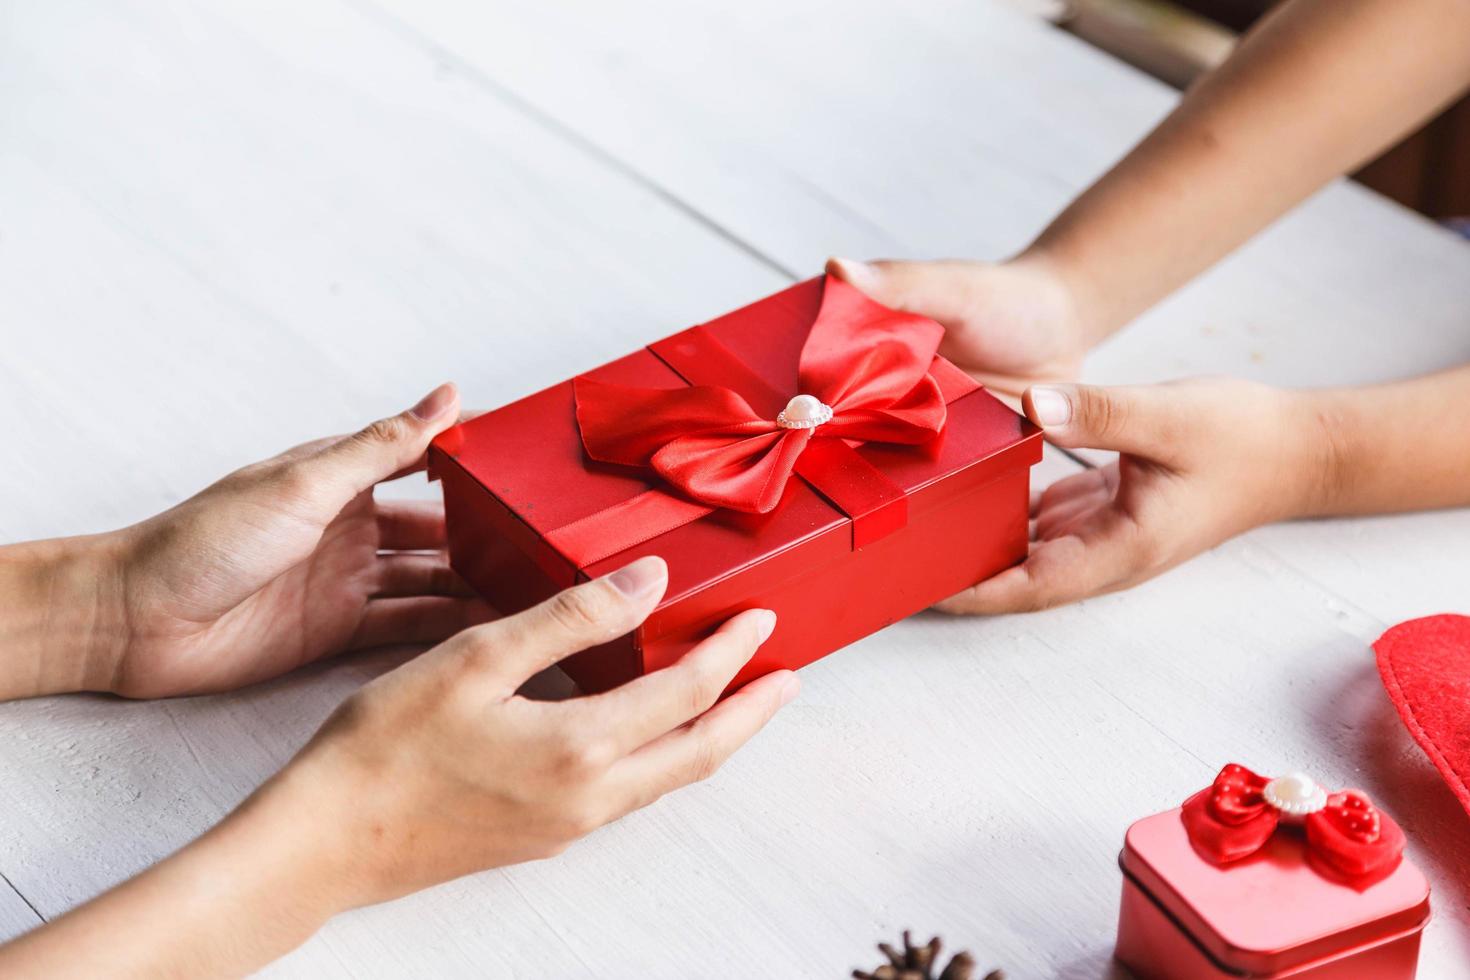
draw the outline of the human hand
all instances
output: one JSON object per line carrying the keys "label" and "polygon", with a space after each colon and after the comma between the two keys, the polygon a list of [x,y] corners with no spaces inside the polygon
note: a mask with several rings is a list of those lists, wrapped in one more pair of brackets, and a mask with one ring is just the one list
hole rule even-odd
{"label": "human hand", "polygon": [[1025,413],[1059,446],[1119,450],[1117,462],[1063,478],[1032,500],[1032,547],[1026,561],[937,605],[950,613],[989,614],[1036,610],[1136,585],[1251,527],[1309,512],[1321,492],[1330,463],[1321,423],[1304,394],[1237,380],[1202,379],[1148,386],[1106,388],[1077,385],[1037,386],[1025,392]]}
{"label": "human hand", "polygon": [[381,901],[479,870],[552,856],[592,830],[681,786],[710,775],[796,694],[800,683],[790,670],[763,676],[716,705],[717,698],[775,627],[775,613],[756,609],[737,615],[673,665],[605,693],[561,702],[532,701],[515,693],[529,677],[567,656],[631,631],[655,608],[667,584],[666,566],[659,558],[644,558],[592,583],[579,585],[524,613],[466,631],[364,687],[338,710],[282,776],[263,790],[263,807],[330,816],[310,822],[330,831],[320,847],[340,866],[333,876],[348,885],[347,906]]}
{"label": "human hand", "polygon": [[429,440],[459,420],[459,398],[452,384],[435,389],[414,408],[376,422],[351,436],[320,440],[242,469],[160,515],[104,538],[99,551],[110,556],[106,571],[99,573],[107,598],[98,619],[107,635],[98,659],[106,666],[98,686],[129,697],[158,697],[225,690],[270,678],[322,657],[350,650],[397,643],[434,643],[492,615],[487,605],[473,597],[446,563],[442,504],[374,500],[373,486],[422,467]]}
{"label": "human hand", "polygon": [[1038,255],[1024,255],[1003,264],[961,260],[860,262],[836,258],[828,260],[826,272],[851,284],[885,306],[930,317],[947,329],[940,353],[989,387],[1016,396],[1029,384],[1044,381],[1069,381],[1076,377],[1090,341],[1070,287],[1048,259]]}
{"label": "human hand", "polygon": [[668,582],[664,561],[649,556],[515,616],[468,629],[363,687],[338,709],[297,756],[220,824],[168,858],[103,895],[0,948],[0,972],[7,976],[238,976],[251,972],[303,942],[330,917],[349,908],[389,899],[473,872],[557,854],[593,829],[714,771],[797,693],[800,684],[790,670],[759,677],[716,705],[718,697],[776,625],[773,612],[757,609],[738,614],[674,664],[602,694],[561,702],[537,702],[516,693],[529,677],[566,656],[630,631],[655,608]]}

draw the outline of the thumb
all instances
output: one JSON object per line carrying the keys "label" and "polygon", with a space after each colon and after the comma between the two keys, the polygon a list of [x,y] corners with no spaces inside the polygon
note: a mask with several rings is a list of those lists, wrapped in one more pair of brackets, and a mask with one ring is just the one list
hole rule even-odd
{"label": "thumb", "polygon": [[574,586],[525,611],[461,634],[459,642],[469,644],[472,653],[485,661],[491,675],[505,690],[514,691],[528,678],[572,654],[608,642],[633,630],[650,614],[663,595],[668,581],[668,569],[660,557],[646,556],[600,578]]}
{"label": "thumb", "polygon": [[375,421],[359,431],[295,462],[293,475],[304,484],[308,497],[321,508],[321,516],[329,520],[355,497],[375,485],[417,465],[434,437],[458,421],[459,394],[453,383],[444,383],[423,397],[416,405],[397,414]]}
{"label": "thumb", "polygon": [[1132,386],[1106,387],[1071,384],[1029,386],[1023,397],[1023,408],[1028,418],[1043,429],[1048,440],[1061,447],[1103,449],[1156,458],[1178,445],[1182,424],[1174,393],[1165,386]]}
{"label": "thumb", "polygon": [[877,302],[894,309],[926,316],[946,325],[962,321],[972,305],[975,282],[973,263],[958,261],[905,261],[883,260],[868,262],[833,257],[825,264],[827,273],[852,285]]}

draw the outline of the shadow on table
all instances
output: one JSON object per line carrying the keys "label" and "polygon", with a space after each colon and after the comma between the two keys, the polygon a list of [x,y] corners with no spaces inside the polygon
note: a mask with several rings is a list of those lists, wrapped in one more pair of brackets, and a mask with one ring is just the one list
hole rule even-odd
{"label": "shadow on table", "polygon": [[1352,758],[1363,760],[1365,790],[1397,820],[1409,836],[1409,854],[1432,880],[1431,902],[1442,928],[1454,929],[1465,940],[1470,942],[1470,922],[1463,913],[1470,905],[1470,881],[1463,869],[1470,869],[1470,816],[1456,799],[1435,768],[1413,740],[1388,697],[1375,667],[1370,661],[1347,677],[1341,685],[1323,687],[1323,698],[1312,715],[1314,722],[1330,740],[1345,747]]}
{"label": "shadow on table", "polygon": [[1062,966],[1056,974],[1056,980],[1134,980],[1134,975],[1113,958],[1111,948],[1107,948]]}

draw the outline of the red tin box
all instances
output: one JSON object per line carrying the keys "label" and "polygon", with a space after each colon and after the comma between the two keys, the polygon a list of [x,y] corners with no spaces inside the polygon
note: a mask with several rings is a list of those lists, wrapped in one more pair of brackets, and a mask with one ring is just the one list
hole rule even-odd
{"label": "red tin box", "polygon": [[[764,606],[778,613],[778,629],[734,682],[735,686],[775,669],[801,667],[1021,560],[1028,549],[1029,467],[1041,458],[1040,431],[937,356],[929,370],[948,400],[944,431],[927,445],[911,446],[812,439],[807,455],[825,441],[838,454],[857,453],[856,477],[875,469],[902,498],[851,518],[799,476],[792,478],[774,511],[762,515],[720,510],[581,567],[557,546],[558,530],[635,498],[660,482],[651,472],[593,462],[584,453],[575,413],[573,382],[564,382],[441,433],[430,449],[430,476],[442,481],[452,564],[465,580],[505,612],[513,612],[540,601],[572,583],[605,574],[643,555],[659,554],[669,565],[669,585],[659,606],[636,632],[570,659],[562,665],[584,690],[601,690],[669,664],[735,612]],[[663,389],[706,383],[696,352],[716,350],[752,408],[772,419],[795,391],[799,355],[823,301],[824,278],[801,284],[591,371],[583,378]]]}
{"label": "red tin box", "polygon": [[1177,808],[1139,821],[1129,828],[1120,860],[1124,877],[1116,956],[1141,980],[1229,978],[1299,978],[1303,980],[1410,980],[1415,976],[1421,932],[1429,917],[1428,886],[1423,874],[1405,858],[1389,876],[1361,890],[1323,875],[1308,863],[1303,835],[1289,830],[1276,831],[1262,849],[1248,858],[1223,866],[1208,861],[1194,850]]}

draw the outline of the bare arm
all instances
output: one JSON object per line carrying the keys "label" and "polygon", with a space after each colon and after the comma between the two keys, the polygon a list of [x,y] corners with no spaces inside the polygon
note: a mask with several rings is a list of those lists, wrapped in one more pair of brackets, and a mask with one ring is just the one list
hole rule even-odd
{"label": "bare arm", "polygon": [[1292,0],[1257,25],[1225,63],[1195,84],[1181,103],[1141,144],[1072,204],[1041,235],[1031,250],[1050,256],[1075,290],[1088,341],[1095,343],[1201,272],[1331,179],[1355,168],[1453,99],[1470,84],[1470,0]]}
{"label": "bare arm", "polygon": [[1201,80],[1157,129],[1061,213],[1028,249],[1009,262],[832,260],[828,269],[887,305],[932,317],[948,330],[942,353],[994,389],[1018,395],[1030,383],[1074,379],[1089,348],[1219,259],[1328,181],[1369,158],[1470,85],[1470,0],[1293,0],[1262,22],[1219,69]]}
{"label": "bare arm", "polygon": [[107,534],[0,546],[0,701],[76,691],[108,691],[113,680],[113,653],[121,627],[115,615],[119,582],[115,543]]}
{"label": "bare arm", "polygon": [[88,903],[0,948],[0,972],[17,978],[152,977],[241,977],[300,945],[336,912],[353,905],[358,871],[337,835],[318,832],[325,814],[340,822],[344,814],[330,810],[332,799],[287,800],[278,784],[290,780],[284,775],[221,824],[178,853]]}
{"label": "bare arm", "polygon": [[1323,486],[1302,516],[1384,513],[1470,505],[1470,372],[1470,365],[1463,366],[1414,379],[1366,387],[1330,389],[1308,394],[1327,434],[1328,466],[1323,475]]}

